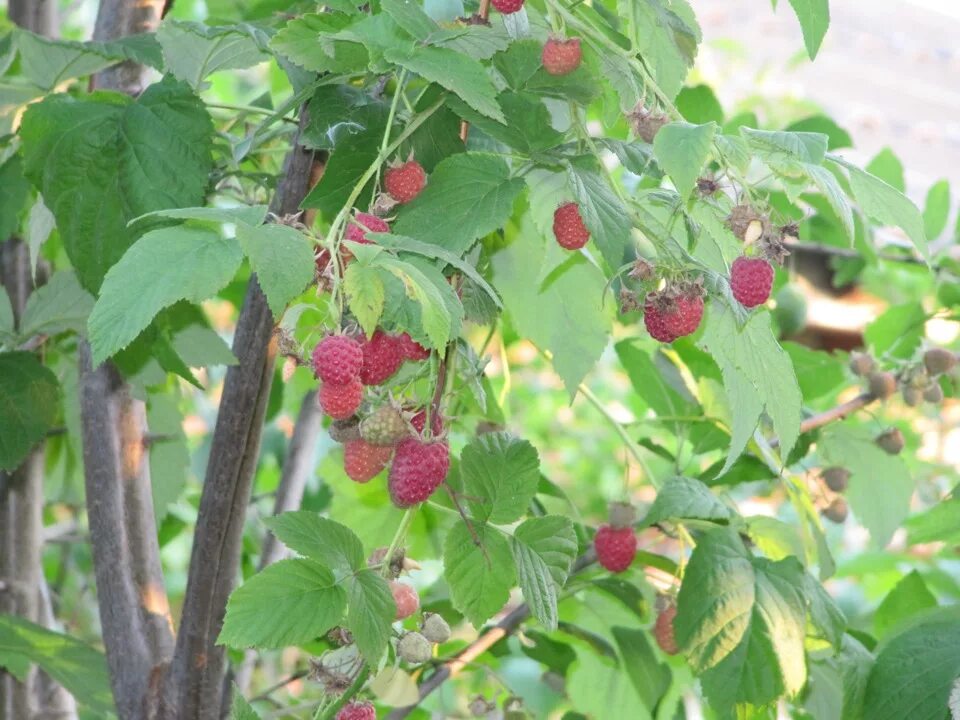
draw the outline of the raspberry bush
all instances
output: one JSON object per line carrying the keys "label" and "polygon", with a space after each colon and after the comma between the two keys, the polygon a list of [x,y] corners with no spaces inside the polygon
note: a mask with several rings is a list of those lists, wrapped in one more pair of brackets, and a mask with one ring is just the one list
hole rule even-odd
{"label": "raspberry bush", "polygon": [[[43,687],[35,664],[73,695],[86,717],[175,719],[313,717],[772,718],[945,720],[960,691],[959,579],[951,555],[960,533],[951,454],[930,449],[956,429],[958,266],[945,241],[950,189],[935,184],[922,213],[902,192],[888,155],[862,169],[847,158],[848,134],[829,118],[786,103],[771,115],[726,112],[708,86],[690,81],[702,33],[687,0],[300,3],[179,3],[140,34],[79,43],[1,26],[0,226],[11,239],[0,256],[0,503],[24,545],[3,536],[0,570],[2,688]],[[807,296],[839,302],[807,269],[812,256],[838,289],[856,284],[883,306],[851,334],[817,328]],[[800,20],[798,35],[812,60],[826,32],[826,1],[780,3]],[[51,612],[3,594],[26,586]],[[134,73],[138,82],[110,85],[110,73]]]}

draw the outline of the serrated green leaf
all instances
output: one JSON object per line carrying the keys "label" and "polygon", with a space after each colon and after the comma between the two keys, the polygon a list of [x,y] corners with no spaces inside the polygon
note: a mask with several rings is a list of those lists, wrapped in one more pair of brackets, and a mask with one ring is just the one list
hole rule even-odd
{"label": "serrated green leaf", "polygon": [[291,227],[281,224],[270,223],[255,227],[237,225],[237,239],[257,276],[275,318],[279,318],[290,301],[303,292],[306,286],[313,281],[315,272],[314,245],[306,235]]}
{"label": "serrated green leaf", "polygon": [[189,83],[193,88],[199,88],[202,81],[210,75],[221,70],[247,68],[270,59],[264,49],[269,38],[264,32],[251,25],[212,27],[197,23],[172,20],[168,18],[161,23],[156,33],[156,37],[162,48],[167,70],[174,76]]}
{"label": "serrated green leaf", "polygon": [[635,108],[645,96],[643,85],[638,75],[634,72],[626,58],[616,53],[602,53],[600,57],[600,67],[601,73],[615,90],[620,101],[620,110],[625,113],[629,112]]}
{"label": "serrated green leaf", "polygon": [[827,200],[839,219],[850,246],[852,247],[855,239],[855,232],[852,208],[842,188],[834,175],[828,168],[808,163],[804,166],[807,174]]}
{"label": "serrated green leaf", "polygon": [[960,497],[942,499],[938,504],[923,512],[910,516],[904,524],[908,532],[908,544],[912,545],[940,541],[952,544],[960,543],[960,523],[956,522],[960,514]]}
{"label": "serrated green leaf", "polygon": [[637,692],[633,683],[623,667],[610,658],[602,657],[588,647],[581,645],[576,648],[577,659],[570,669],[566,685],[566,690],[573,706],[590,717],[603,718],[607,720],[652,720],[653,716]]}
{"label": "serrated green leaf", "polygon": [[59,388],[56,376],[39,362],[34,354],[23,352],[0,353],[0,470],[12,471],[21,463],[35,445],[44,438],[55,418],[58,404]]}
{"label": "serrated green leaf", "polygon": [[454,155],[442,161],[430,176],[427,186],[419,196],[402,210],[393,229],[394,233],[443,247],[456,255],[461,255],[479,238],[501,227],[511,215],[516,198],[524,186],[523,179],[511,177],[510,169],[502,157],[491,154],[471,152]]}
{"label": "serrated green leaf", "polygon": [[497,97],[506,120],[501,122],[491,119],[477,112],[458,98],[448,99],[448,104],[459,116],[491,137],[525,154],[534,154],[555,147],[563,142],[564,136],[552,127],[550,112],[539,97],[527,92],[518,92],[506,90]]}
{"label": "serrated green leaf", "polygon": [[435,82],[455,94],[478,112],[500,122],[506,121],[496,99],[496,91],[484,67],[477,61],[455,51],[446,48],[425,46],[412,49],[388,48],[383,55],[389,61],[399,65],[431,82]]}
{"label": "serrated green leaf", "polygon": [[659,88],[671,99],[678,93],[697,53],[697,45],[700,40],[700,30],[686,0],[649,0],[645,2],[632,2],[628,0],[622,0],[617,4],[622,16],[629,20],[630,41],[649,66]]}
{"label": "serrated green leaf", "polygon": [[802,398],[790,358],[777,342],[772,332],[769,313],[757,313],[752,315],[743,328],[739,329],[733,313],[728,307],[712,302],[707,318],[704,335],[698,345],[712,355],[721,369],[725,389],[733,418],[732,434],[727,460],[722,472],[726,472],[741,453],[757,426],[762,412],[766,412],[771,419],[784,456],[788,455],[799,435],[802,405]]}
{"label": "serrated green leaf", "polygon": [[19,155],[13,155],[0,166],[0,237],[7,238],[17,230],[20,214],[27,202],[30,190],[30,185],[24,175],[22,162]]}
{"label": "serrated green leaf", "polygon": [[871,540],[875,547],[882,548],[889,542],[893,534],[907,516],[914,485],[906,465],[901,457],[889,455],[875,444],[872,437],[862,430],[841,425],[828,428],[819,439],[817,445],[818,452],[825,465],[837,465],[847,468],[851,473],[849,485],[845,495],[855,516],[870,532]]}
{"label": "serrated green leaf", "polygon": [[103,654],[94,648],[72,637],[49,630],[19,617],[0,615],[0,658],[15,654],[37,664],[58,683],[74,696],[81,706],[104,717],[115,712],[106,660]]}
{"label": "serrated green leaf", "polygon": [[381,0],[381,6],[384,11],[391,16],[398,25],[417,40],[424,41],[435,31],[439,29],[437,25],[423,10],[417,0]]}
{"label": "serrated green leaf", "polygon": [[212,164],[211,148],[212,124],[204,106],[185,84],[168,79],[149,87],[135,102],[115,93],[97,94],[81,101],[57,94],[33,105],[26,111],[20,131],[26,174],[41,193],[56,218],[61,240],[84,288],[96,292],[104,276],[133,243],[139,233],[127,227],[128,221],[157,209],[198,206],[202,202]]}
{"label": "serrated green leaf", "polygon": [[687,197],[693,189],[710,154],[717,127],[716,123],[711,122],[704,125],[695,125],[684,122],[676,121],[663,126],[655,135],[653,144],[654,152],[661,167],[669,175],[681,197]]}
{"label": "serrated green leaf", "polygon": [[846,635],[842,638],[842,646],[839,654],[833,657],[819,658],[810,663],[810,691],[803,706],[817,720],[863,720],[863,699],[869,674],[873,664],[873,656],[853,637]]}
{"label": "serrated green leaf", "polygon": [[480,543],[477,547],[465,524],[459,523],[450,530],[444,544],[444,561],[445,577],[450,587],[451,602],[477,628],[503,608],[509,598],[509,592],[516,580],[511,550],[506,540],[498,530],[486,525],[473,524]]}
{"label": "serrated green leaf", "polygon": [[63,270],[55,273],[46,284],[36,289],[28,298],[21,321],[21,336],[28,337],[41,334],[51,336],[66,331],[81,333],[85,332],[87,318],[94,305],[94,298],[81,287],[74,272],[67,270]]}
{"label": "serrated green leaf", "polygon": [[151,321],[158,312],[180,300],[199,302],[212,296],[233,277],[242,259],[241,249],[235,240],[223,238],[209,230],[178,226],[151,231],[138,240],[106,275],[100,295],[87,322],[95,366],[130,344]]}
{"label": "serrated green leaf", "polygon": [[407,297],[417,302],[421,311],[420,318],[422,327],[429,341],[430,346],[437,349],[445,347],[450,338],[452,323],[450,312],[438,287],[414,264],[381,255],[377,262],[377,267],[385,269],[402,281]]}
{"label": "serrated green leaf", "polygon": [[578,549],[577,538],[570,520],[559,516],[545,516],[528,519],[516,528],[510,542],[519,582],[524,598],[531,608],[533,615],[549,630],[557,629],[557,595],[565,583]]}
{"label": "serrated green leaf", "polygon": [[829,9],[829,0],[788,0],[793,8],[800,23],[806,49],[808,55],[811,60],[815,59],[829,25],[830,20]]}
{"label": "serrated green leaf", "polygon": [[481,521],[502,524],[514,522],[526,513],[530,501],[536,493],[539,480],[539,457],[536,450],[528,441],[517,438],[507,433],[500,432],[482,434],[463,449],[460,462],[460,470],[464,488],[473,516]]}
{"label": "serrated green leaf", "polygon": [[648,526],[664,520],[682,521],[690,519],[703,520],[726,524],[735,517],[735,513],[715,496],[708,487],[698,480],[680,476],[669,479],[659,490],[655,500],[644,520],[644,525]]}
{"label": "serrated green leaf", "polygon": [[817,399],[837,389],[848,380],[843,363],[834,355],[814,350],[794,342],[783,342],[782,347],[789,354],[795,370],[798,383],[806,401]]}
{"label": "serrated green leaf", "polygon": [[873,623],[875,636],[882,639],[900,623],[927,609],[937,607],[938,603],[936,598],[927,586],[922,577],[916,570],[912,570],[900,580],[884,598],[877,609],[875,614]]}
{"label": "serrated green leaf", "polygon": [[396,607],[392,593],[386,581],[375,571],[363,568],[349,579],[347,625],[363,657],[371,666],[376,667],[387,646],[391,632],[391,626],[396,614]]}
{"label": "serrated green leaf", "polygon": [[623,261],[624,250],[629,240],[632,223],[628,214],[601,171],[595,158],[577,158],[568,165],[569,185],[572,193],[579,206],[579,211],[592,239],[600,249],[605,260],[612,267],[619,267]]}
{"label": "serrated green leaf", "polygon": [[651,646],[650,635],[646,630],[613,626],[612,633],[623,661],[623,669],[629,677],[636,691],[647,708],[656,708],[670,685],[672,674],[670,669],[664,662],[660,661]]}
{"label": "serrated green leaf", "polygon": [[699,674],[706,694],[716,709],[730,709],[735,703],[768,704],[784,694],[795,694],[803,687],[806,677],[804,646],[806,617],[805,602],[800,590],[804,575],[802,567],[795,557],[776,562],[750,556],[736,532],[730,530],[715,530],[701,535],[688,565],[678,598],[678,611],[674,625],[677,640],[694,670]]}
{"label": "serrated green leaf", "polygon": [[347,294],[350,309],[366,335],[371,336],[376,329],[384,308],[385,293],[383,281],[377,268],[351,263],[347,268],[344,275],[344,287]]}
{"label": "serrated green leaf", "polygon": [[232,698],[230,710],[230,720],[260,720],[260,717],[250,704],[246,700],[242,695],[238,687],[233,684],[232,691]]}
{"label": "serrated green leaf", "polygon": [[320,563],[337,573],[345,575],[364,567],[364,556],[362,544],[353,531],[341,524],[310,511],[291,511],[263,520],[281,542],[294,551]]}
{"label": "serrated green leaf", "polygon": [[211,329],[200,324],[191,324],[184,328],[174,331],[171,340],[173,348],[189,367],[207,367],[219,365],[229,366],[238,364],[238,360],[221,336]]}
{"label": "serrated green leaf", "polygon": [[617,355],[631,382],[632,388],[658,415],[680,417],[689,416],[697,412],[696,404],[683,397],[665,382],[650,356],[632,340],[624,340],[614,345]]}
{"label": "serrated green leaf", "polygon": [[491,58],[497,53],[507,49],[510,44],[509,36],[501,29],[482,25],[470,25],[451,29],[440,29],[429,34],[428,43],[449,48],[478,60],[486,60]]}
{"label": "serrated green leaf", "polygon": [[308,642],[323,634],[341,620],[346,606],[347,592],[330,571],[321,565],[307,559],[290,559],[276,562],[249,579],[232,593],[228,601],[223,625],[217,643],[233,647],[281,648]]}
{"label": "serrated green leaf", "polygon": [[868,680],[862,717],[872,720],[943,720],[947,710],[947,702],[956,679],[960,674],[960,614],[954,606],[932,614],[928,621],[916,624],[892,639],[881,648]]}
{"label": "serrated green leaf", "polygon": [[868,323],[864,332],[864,337],[871,350],[879,356],[888,354],[903,359],[910,358],[919,346],[925,332],[925,326],[928,316],[922,304],[916,301],[889,306],[880,316]]}
{"label": "serrated green leaf", "polygon": [[240,205],[233,207],[202,207],[166,209],[154,211],[133,219],[129,224],[135,223],[141,220],[153,217],[160,217],[211,223],[216,225],[227,224],[243,224],[251,226],[258,226],[263,223],[268,209],[266,205]]}
{"label": "serrated green leaf", "polygon": [[950,210],[950,188],[948,180],[944,179],[933,184],[928,191],[926,196],[923,214],[925,236],[930,240],[936,239],[946,228]]}
{"label": "serrated green leaf", "polygon": [[299,66],[312,72],[347,73],[365,69],[369,60],[368,53],[363,44],[355,39],[337,39],[333,36],[355,23],[355,18],[345,14],[335,12],[319,14],[304,14],[288,22],[270,41],[270,48]]}

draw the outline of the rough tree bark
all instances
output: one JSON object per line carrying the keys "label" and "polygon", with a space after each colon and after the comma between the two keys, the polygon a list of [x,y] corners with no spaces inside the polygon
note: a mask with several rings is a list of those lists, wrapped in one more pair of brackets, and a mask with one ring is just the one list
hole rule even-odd
{"label": "rough tree bark", "polygon": [[[180,720],[212,720],[219,718],[225,666],[225,650],[215,644],[222,625],[227,600],[238,575],[243,526],[259,452],[264,413],[271,387],[276,351],[273,317],[255,276],[250,281],[237,327],[232,351],[240,362],[228,370],[219,410],[201,500],[175,654],[170,679]],[[269,211],[279,217],[296,213],[310,186],[313,153],[296,142],[288,155]],[[307,119],[302,112],[301,128]]]}
{"label": "rough tree bark", "polygon": [[[161,695],[163,673],[173,654],[173,633],[161,567],[153,508],[146,442],[146,414],[143,402],[134,398],[112,362],[92,368],[88,344],[80,345],[80,393],[87,506],[103,637],[115,700],[120,720],[140,720],[157,716],[165,704]],[[102,0],[97,17],[94,38],[103,41],[154,29],[160,20],[163,0]],[[124,63],[95,75],[90,86],[100,89],[111,89],[133,95],[142,91],[148,69],[132,63]]]}

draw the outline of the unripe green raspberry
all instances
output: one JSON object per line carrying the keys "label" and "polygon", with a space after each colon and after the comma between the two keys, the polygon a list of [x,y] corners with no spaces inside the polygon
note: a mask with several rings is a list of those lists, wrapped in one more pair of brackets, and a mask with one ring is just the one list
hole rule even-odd
{"label": "unripe green raspberry", "polygon": [[938,382],[934,381],[924,390],[923,395],[924,400],[931,403],[937,404],[943,401],[944,397],[942,388]]}
{"label": "unripe green raspberry", "polygon": [[943,348],[931,348],[924,353],[923,360],[925,366],[928,372],[932,375],[936,375],[946,373],[953,369],[957,364],[957,357],[950,351]]}
{"label": "unripe green raspberry", "polygon": [[875,440],[876,444],[889,454],[894,455],[899,454],[903,449],[905,444],[905,440],[901,431],[897,428],[892,428],[879,435]]}
{"label": "unripe green raspberry", "polygon": [[919,406],[923,400],[923,391],[919,388],[912,386],[906,386],[901,389],[901,393],[905,404],[911,407]]}
{"label": "unripe green raspberry", "polygon": [[864,353],[856,352],[852,352],[850,356],[849,366],[851,371],[857,376],[864,377],[869,375],[875,371],[875,360],[871,355]]}
{"label": "unripe green raspberry", "polygon": [[893,395],[897,387],[897,381],[893,374],[886,372],[874,372],[868,377],[869,392],[878,399],[885,399]]}
{"label": "unripe green raspberry", "polygon": [[438,614],[434,613],[425,613],[421,631],[422,635],[428,640],[433,643],[440,644],[448,641],[451,635],[451,630],[445,619]]}
{"label": "unripe green raspberry", "polygon": [[837,496],[833,500],[823,511],[823,515],[832,522],[839,524],[843,523],[847,518],[849,510],[847,501],[843,497]]}
{"label": "unripe green raspberry", "polygon": [[360,423],[360,433],[363,439],[369,443],[384,446],[397,444],[402,439],[411,435],[411,427],[403,417],[399,408],[387,403],[378,408]]}
{"label": "unripe green raspberry", "polygon": [[850,474],[848,470],[842,467],[830,467],[823,470],[821,476],[827,486],[831,491],[841,493],[845,491],[848,485]]}
{"label": "unripe green raspberry", "polygon": [[397,646],[397,652],[400,658],[408,663],[417,664],[421,664],[430,660],[432,656],[432,646],[429,640],[421,634],[417,632],[407,632],[400,640]]}

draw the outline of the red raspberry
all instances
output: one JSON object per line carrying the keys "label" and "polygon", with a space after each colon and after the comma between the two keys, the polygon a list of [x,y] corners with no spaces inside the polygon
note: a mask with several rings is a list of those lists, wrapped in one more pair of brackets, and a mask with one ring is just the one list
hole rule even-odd
{"label": "red raspberry", "polygon": [[384,233],[389,232],[389,224],[377,216],[366,213],[358,212],[356,216],[356,223],[349,223],[343,236],[347,240],[363,244],[373,244],[366,234],[367,232],[380,233]]}
{"label": "red raspberry", "polygon": [[758,257],[750,258],[741,255],[731,265],[730,282],[733,295],[744,307],[751,308],[765,303],[769,298],[774,278],[774,269],[767,260]]}
{"label": "red raspberry", "polygon": [[446,478],[449,468],[449,448],[446,442],[440,441],[425,443],[418,439],[407,439],[398,444],[388,479],[388,486],[392,502],[398,507],[406,508],[426,500]]}
{"label": "red raspberry", "polygon": [[408,203],[418,196],[425,186],[426,180],[426,175],[421,165],[413,159],[401,165],[389,168],[385,171],[383,181],[386,192],[399,203]]}
{"label": "red raspberry", "polygon": [[[422,409],[413,415],[410,421],[418,433],[422,435],[426,426],[426,409]],[[432,419],[432,436],[437,437],[442,436],[444,429],[444,424],[443,419],[440,413],[435,413]]]}
{"label": "red raspberry", "polygon": [[360,344],[351,337],[340,335],[328,335],[315,347],[312,356],[312,361],[315,375],[324,382],[342,385],[348,383],[358,377],[363,364],[363,352]]}
{"label": "red raspberry", "polygon": [[624,571],[630,566],[635,556],[637,548],[637,540],[632,527],[616,528],[606,524],[600,526],[595,536],[594,543],[599,563],[606,569],[615,573]]}
{"label": "red raspberry", "polygon": [[662,315],[668,332],[673,335],[674,339],[691,334],[697,330],[702,319],[704,308],[703,298],[695,295],[681,295],[675,299],[674,306]]}
{"label": "red raspberry", "polygon": [[395,620],[402,620],[412,615],[419,609],[420,601],[417,591],[410,585],[396,581],[391,581],[390,587],[397,610],[396,611]]}
{"label": "red raspberry", "polygon": [[649,334],[656,340],[666,343],[670,343],[677,338],[668,327],[655,296],[652,294],[647,296],[644,308],[644,324]]}
{"label": "red raspberry", "polygon": [[584,226],[577,203],[569,202],[560,206],[554,213],[553,231],[559,246],[569,250],[581,249],[588,241],[591,233]]}
{"label": "red raspberry", "polygon": [[393,450],[392,446],[383,446],[371,444],[362,439],[348,441],[344,445],[344,468],[348,476],[356,482],[363,483],[367,482],[384,470],[389,463]]}
{"label": "red raspberry", "polygon": [[408,333],[405,332],[396,337],[398,344],[406,359],[413,361],[422,361],[428,359],[431,351],[412,339]]}
{"label": "red raspberry", "polygon": [[581,62],[582,56],[581,46],[579,37],[566,40],[552,38],[547,40],[542,51],[542,63],[546,71],[551,75],[558,76],[569,74],[578,68]]}
{"label": "red raspberry", "polygon": [[674,622],[677,612],[676,605],[670,604],[658,614],[654,625],[653,632],[656,642],[663,652],[669,655],[675,655],[679,653],[679,649],[675,637]]}
{"label": "red raspberry", "polygon": [[369,702],[363,702],[351,701],[344,706],[336,715],[335,720],[376,720],[376,712],[374,706]]}
{"label": "red raspberry", "polygon": [[368,340],[364,340],[362,344],[363,363],[359,376],[364,385],[380,385],[396,373],[405,360],[403,347],[396,337],[389,335],[381,330],[376,330],[373,336]]}
{"label": "red raspberry", "polygon": [[493,7],[503,14],[512,14],[518,12],[523,6],[525,0],[490,0]]}
{"label": "red raspberry", "polygon": [[346,419],[354,414],[361,404],[363,396],[363,386],[359,378],[355,378],[346,384],[326,383],[322,384],[319,392],[318,399],[321,409],[328,415],[336,420]]}

